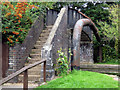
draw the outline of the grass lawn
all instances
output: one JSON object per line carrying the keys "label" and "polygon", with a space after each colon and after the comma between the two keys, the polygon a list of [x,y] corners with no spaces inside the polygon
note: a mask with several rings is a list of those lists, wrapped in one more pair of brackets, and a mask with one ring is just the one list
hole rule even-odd
{"label": "grass lawn", "polygon": [[35,89],[36,90],[38,90],[40,88],[118,88],[118,81],[113,80],[113,78],[106,75],[94,72],[84,71],[73,71],[72,73],[68,75],[61,78],[58,78],[49,82],[45,85],[40,86]]}
{"label": "grass lawn", "polygon": [[120,59],[111,59],[105,62],[99,63],[95,63],[98,64],[111,64],[116,65],[120,65]]}
{"label": "grass lawn", "polygon": [[120,65],[119,63],[111,63],[108,62],[104,63],[94,63],[97,64],[105,64],[116,65]]}

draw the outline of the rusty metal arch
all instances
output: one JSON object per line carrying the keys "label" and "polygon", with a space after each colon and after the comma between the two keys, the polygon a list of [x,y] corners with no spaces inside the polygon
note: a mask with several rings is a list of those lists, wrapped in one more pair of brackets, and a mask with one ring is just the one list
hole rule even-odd
{"label": "rusty metal arch", "polygon": [[93,30],[94,35],[95,34],[97,41],[101,42],[100,41],[100,37],[98,33],[98,30],[94,23],[89,19],[81,19],[77,21],[74,27],[73,36],[73,59],[71,63],[71,67],[76,69],[80,69],[80,48],[81,34],[83,27],[83,26],[88,25],[90,26],[91,30]]}

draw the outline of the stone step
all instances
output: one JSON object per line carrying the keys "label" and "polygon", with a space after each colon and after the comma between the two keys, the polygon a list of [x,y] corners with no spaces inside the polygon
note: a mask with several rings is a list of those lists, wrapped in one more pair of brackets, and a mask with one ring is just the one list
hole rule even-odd
{"label": "stone step", "polygon": [[42,33],[41,32],[40,37],[46,37],[46,39],[49,35],[49,33]]}
{"label": "stone step", "polygon": [[39,66],[36,66],[28,70],[28,75],[40,75],[41,69],[41,65],[37,65]]}
{"label": "stone step", "polygon": [[[40,75],[28,75],[28,81],[37,82],[41,81],[40,80]],[[19,75],[19,81],[23,82],[23,75]]]}
{"label": "stone step", "polygon": [[40,49],[36,50],[38,49],[32,49],[31,54],[41,54],[41,47]]}
{"label": "stone step", "polygon": [[32,53],[41,54],[41,48],[37,49],[32,49]]}
{"label": "stone step", "polygon": [[29,60],[34,61],[40,61],[42,59],[40,58],[32,58]]}
{"label": "stone step", "polygon": [[28,61],[36,60],[40,61],[41,59],[41,57],[37,57],[35,58],[28,58],[26,63],[30,62]]}
{"label": "stone step", "polygon": [[40,75],[41,71],[41,69],[39,69],[39,71],[28,70],[28,75]]}
{"label": "stone step", "polygon": [[48,36],[41,37],[40,35],[38,42],[39,41],[46,41],[48,37]]}
{"label": "stone step", "polygon": [[33,46],[37,49],[40,49],[44,46],[42,45],[35,45]]}
{"label": "stone step", "polygon": [[40,59],[36,58],[37,59],[33,58],[29,60],[28,63],[28,64],[32,64],[36,62],[41,60],[41,57]]}
{"label": "stone step", "polygon": [[49,36],[49,33],[42,33],[41,32],[40,37]]}
{"label": "stone step", "polygon": [[47,30],[43,30],[42,33],[50,33],[51,29],[45,29]]}
{"label": "stone step", "polygon": [[35,45],[42,45],[47,41],[37,41]]}
{"label": "stone step", "polygon": [[[32,50],[30,56],[32,58],[27,61],[29,62],[24,65],[26,66],[30,64],[32,64],[36,62],[41,60],[41,49],[43,46],[45,42],[46,44],[46,41],[53,26],[47,26],[45,30],[43,30],[39,37],[39,39],[34,46],[34,48]],[[29,81],[34,82],[40,82],[41,68],[41,64],[39,65],[34,67],[28,70],[28,81],[31,82]],[[23,74],[21,75],[19,75],[19,81],[22,81],[23,83]],[[48,66],[47,68],[49,68]]]}
{"label": "stone step", "polygon": [[30,54],[30,57],[33,58],[37,58],[41,57],[41,54]]}
{"label": "stone step", "polygon": [[50,26],[46,26],[47,29],[52,29],[53,26],[52,25]]}
{"label": "stone step", "polygon": [[[41,69],[41,64],[40,64],[28,70],[34,70],[32,71],[39,70],[40,67]],[[32,64],[36,63],[34,61],[31,63],[25,63],[25,66],[27,66],[31,64]],[[30,59],[30,61],[31,61],[31,60]]]}

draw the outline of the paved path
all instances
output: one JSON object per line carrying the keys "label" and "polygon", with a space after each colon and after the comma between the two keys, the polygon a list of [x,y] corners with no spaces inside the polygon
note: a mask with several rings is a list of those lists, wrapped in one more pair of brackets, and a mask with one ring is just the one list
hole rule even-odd
{"label": "paved path", "polygon": [[[20,90],[24,90],[22,89],[23,87],[23,83],[7,83],[3,85],[2,84],[2,88],[1,86],[2,90],[17,90],[15,89]],[[32,83],[28,84],[28,86],[29,89],[27,90],[32,90],[37,87],[38,87],[38,84],[36,83]]]}
{"label": "paved path", "polygon": [[120,77],[119,77],[116,75],[112,75],[104,74],[111,77],[115,80],[118,81],[120,81]]}

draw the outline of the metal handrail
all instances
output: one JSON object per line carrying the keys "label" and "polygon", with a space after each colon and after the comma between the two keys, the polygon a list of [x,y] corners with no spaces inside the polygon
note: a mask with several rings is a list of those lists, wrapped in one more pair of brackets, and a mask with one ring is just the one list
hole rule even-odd
{"label": "metal handrail", "polygon": [[30,69],[42,63],[44,63],[43,71],[45,72],[43,72],[44,76],[44,82],[46,82],[46,60],[45,59],[40,61],[33,63],[35,64],[31,64],[22,68],[14,73],[9,75],[9,76],[6,77],[1,80],[0,81],[0,85],[1,85],[7,82],[15,77],[19,75],[23,72],[24,72],[23,85],[24,90],[28,90],[28,69]]}

